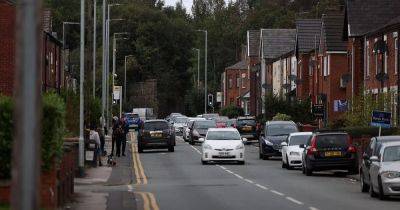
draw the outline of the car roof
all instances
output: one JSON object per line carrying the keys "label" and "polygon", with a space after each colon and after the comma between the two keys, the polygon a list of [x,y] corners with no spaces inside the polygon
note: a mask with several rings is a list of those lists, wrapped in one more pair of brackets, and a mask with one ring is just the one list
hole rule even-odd
{"label": "car roof", "polygon": [[237,129],[235,128],[211,128],[207,130],[210,131],[233,131],[237,132]]}
{"label": "car roof", "polygon": [[241,116],[243,117],[238,117],[237,120],[243,120],[248,119],[255,120],[255,117],[253,116]]}
{"label": "car roof", "polygon": [[267,125],[278,124],[292,124],[297,125],[292,121],[267,121],[266,123]]}
{"label": "car roof", "polygon": [[382,142],[382,144],[381,145],[386,148],[386,147],[395,146],[400,146],[400,141],[396,141],[394,142]]}
{"label": "car roof", "polygon": [[384,143],[382,142],[396,141],[400,141],[400,136],[382,136],[378,137],[375,137],[378,141]]}
{"label": "car roof", "polygon": [[338,131],[339,132],[315,132],[314,135],[320,135],[318,136],[325,135],[350,135],[346,132],[342,132]]}
{"label": "car roof", "polygon": [[153,120],[147,120],[143,123],[147,123],[158,122],[162,122],[169,123],[165,120],[159,119],[155,119]]}
{"label": "car roof", "polygon": [[314,133],[310,132],[295,132],[288,135],[291,136],[298,136],[311,135]]}

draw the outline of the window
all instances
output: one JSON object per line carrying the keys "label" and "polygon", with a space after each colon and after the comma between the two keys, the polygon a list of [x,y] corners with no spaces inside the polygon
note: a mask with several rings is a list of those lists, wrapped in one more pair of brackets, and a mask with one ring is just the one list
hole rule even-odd
{"label": "window", "polygon": [[369,41],[367,41],[366,46],[367,44],[366,54],[367,52],[367,57],[366,72],[366,76],[370,76],[370,61],[371,57],[370,54],[370,50]]}
{"label": "window", "polygon": [[395,74],[397,74],[398,70],[398,38],[397,36],[394,40],[395,50],[395,54],[394,52],[395,56],[394,56],[395,58],[395,69],[394,67],[395,71]]}
{"label": "window", "polygon": [[[384,67],[384,73],[386,73],[387,75],[388,71],[388,64],[387,66],[388,60],[388,55],[387,50],[385,50],[384,57],[384,65],[383,63]],[[384,35],[384,40],[386,46],[387,44],[387,35]]]}
{"label": "window", "polygon": [[232,82],[233,84],[232,78],[229,78],[228,83],[229,89],[231,89],[233,85]]}
{"label": "window", "polygon": [[323,76],[327,76],[329,75],[328,70],[328,56],[324,56],[323,59]]}
{"label": "window", "polygon": [[376,52],[374,56],[375,56],[375,68],[376,74],[380,73],[378,71],[378,65],[379,67],[378,60],[378,55]]}
{"label": "window", "polygon": [[239,88],[240,86],[240,77],[238,73],[236,76],[236,87]]}
{"label": "window", "polygon": [[243,82],[246,78],[246,73],[242,73],[241,84],[242,82],[242,88],[247,88],[245,86],[245,82]]}

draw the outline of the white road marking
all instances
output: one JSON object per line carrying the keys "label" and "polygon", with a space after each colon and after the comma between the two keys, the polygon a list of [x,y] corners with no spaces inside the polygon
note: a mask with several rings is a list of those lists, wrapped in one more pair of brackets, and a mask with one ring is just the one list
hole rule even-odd
{"label": "white road marking", "polygon": [[259,184],[255,184],[256,186],[264,190],[268,190],[268,188],[264,186]]}
{"label": "white road marking", "polygon": [[225,171],[229,173],[233,174],[235,173],[227,169]]}
{"label": "white road marking", "polygon": [[299,204],[297,205],[301,205],[305,204],[291,197],[286,197],[286,199],[293,202],[294,203]]}
{"label": "white road marking", "polygon": [[310,210],[320,210],[317,208],[313,207],[309,207]]}
{"label": "white road marking", "polygon": [[273,190],[271,190],[269,191],[280,196],[284,196],[284,194],[280,192]]}
{"label": "white road marking", "polygon": [[237,174],[233,174],[240,179],[243,179],[243,177]]}
{"label": "white road marking", "polygon": [[249,183],[253,184],[255,183],[251,180],[247,179],[244,180]]}
{"label": "white road marking", "polygon": [[225,170],[227,169],[223,166],[218,165],[219,167]]}

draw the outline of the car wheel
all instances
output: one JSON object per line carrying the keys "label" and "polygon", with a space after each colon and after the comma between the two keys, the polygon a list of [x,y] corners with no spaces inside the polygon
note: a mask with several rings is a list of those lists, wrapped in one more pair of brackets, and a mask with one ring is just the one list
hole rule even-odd
{"label": "car wheel", "polygon": [[245,165],[245,161],[238,161],[238,164],[241,165]]}
{"label": "car wheel", "polygon": [[365,182],[364,176],[361,172],[360,174],[360,178],[361,192],[368,192],[369,188],[369,187]]}
{"label": "car wheel", "polygon": [[265,160],[269,160],[269,156],[265,155],[263,155],[262,159]]}
{"label": "car wheel", "polygon": [[286,167],[289,171],[290,170],[294,168],[290,166],[289,161],[287,156],[286,158]]}
{"label": "car wheel", "polygon": [[174,152],[174,146],[170,146],[168,149],[169,152]]}
{"label": "car wheel", "polygon": [[376,197],[376,193],[374,191],[372,181],[369,187],[369,191],[370,197]]}
{"label": "car wheel", "polygon": [[285,168],[286,168],[286,165],[283,161],[282,159],[282,166],[280,167]]}
{"label": "car wheel", "polygon": [[378,177],[379,192],[378,196],[380,200],[384,200],[388,197],[386,196],[385,195],[383,189],[381,177]]}
{"label": "car wheel", "polygon": [[138,149],[138,153],[143,153],[143,148],[139,146]]}
{"label": "car wheel", "polygon": [[201,163],[202,161],[202,165],[207,165],[209,163],[206,161],[202,160]]}
{"label": "car wheel", "polygon": [[305,167],[303,163],[302,166],[302,173],[305,174]]}
{"label": "car wheel", "polygon": [[189,143],[190,145],[194,145],[195,143],[191,138],[191,141]]}
{"label": "car wheel", "polygon": [[304,166],[305,170],[304,168],[306,176],[312,176],[313,172],[312,169],[311,169],[306,165]]}

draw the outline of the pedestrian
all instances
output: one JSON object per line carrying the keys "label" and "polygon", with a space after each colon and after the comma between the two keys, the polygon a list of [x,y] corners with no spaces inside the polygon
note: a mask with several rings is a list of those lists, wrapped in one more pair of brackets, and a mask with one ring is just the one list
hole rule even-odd
{"label": "pedestrian", "polygon": [[102,166],[101,155],[101,148],[100,150],[101,143],[100,139],[99,134],[97,131],[97,126],[95,125],[91,125],[90,131],[90,135],[89,139],[92,140],[94,140],[96,145],[95,148],[96,148],[94,152],[94,158],[93,158],[96,163],[98,160],[99,166]]}
{"label": "pedestrian", "polygon": [[117,131],[118,125],[119,122],[118,117],[114,116],[112,122],[112,145],[111,156],[115,155],[114,154],[114,150],[116,145],[116,141],[118,137]]}
{"label": "pedestrian", "polygon": [[125,153],[127,138],[127,136],[129,132],[129,125],[126,118],[123,118],[123,129],[124,133],[123,131],[122,142],[122,156],[126,156]]}
{"label": "pedestrian", "polygon": [[122,142],[124,139],[124,128],[123,121],[124,120],[120,119],[117,126],[115,133],[116,137],[116,156],[119,157],[120,157],[121,153],[121,146]]}

